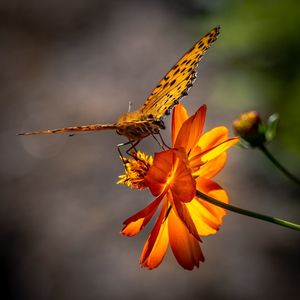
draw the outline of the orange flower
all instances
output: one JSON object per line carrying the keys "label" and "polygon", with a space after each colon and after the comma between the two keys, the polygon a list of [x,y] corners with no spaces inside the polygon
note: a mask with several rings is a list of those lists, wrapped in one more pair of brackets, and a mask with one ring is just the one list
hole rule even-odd
{"label": "orange flower", "polygon": [[180,103],[173,111],[172,126],[172,143],[173,149],[156,153],[152,165],[144,178],[144,185],[149,187],[153,195],[157,197],[151,204],[125,221],[122,233],[127,236],[132,236],[140,232],[151,219],[158,207],[162,202],[162,207],[151,233],[146,242],[140,258],[141,265],[150,269],[157,267],[161,263],[169,244],[179,264],[184,268],[190,270],[205,260],[199,244],[201,234],[203,236],[216,233],[222,222],[222,218],[225,214],[225,210],[210,204],[196,197],[196,189],[223,202],[228,202],[227,194],[220,186],[211,180],[224,166],[226,159],[226,150],[237,142],[237,138],[228,139],[228,130],[224,127],[217,127],[202,135],[202,131],[205,119],[206,106],[202,106],[194,115],[189,118],[185,109]]}

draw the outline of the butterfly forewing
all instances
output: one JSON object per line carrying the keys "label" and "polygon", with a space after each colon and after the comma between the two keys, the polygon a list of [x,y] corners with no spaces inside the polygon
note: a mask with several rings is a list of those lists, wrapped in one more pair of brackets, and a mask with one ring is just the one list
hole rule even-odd
{"label": "butterfly forewing", "polygon": [[[46,134],[72,132],[91,131],[112,130],[116,130],[118,134],[124,135],[131,141],[138,141],[149,135],[157,134],[164,124],[157,122],[183,97],[187,95],[188,90],[192,85],[196,77],[196,70],[198,63],[205,52],[216,39],[219,33],[219,27],[216,27],[207,34],[192,47],[176,64],[164,77],[150,95],[139,111],[123,114],[116,124],[96,124],[70,127],[60,128],[52,130],[40,131],[22,133],[19,135]],[[152,117],[148,118],[150,114]]]}
{"label": "butterfly forewing", "polygon": [[198,63],[206,51],[217,38],[219,33],[220,27],[215,27],[192,47],[175,65],[163,78],[152,92],[140,110],[143,115],[151,115],[157,119],[160,119],[171,108],[178,103],[181,98],[187,95],[188,90],[192,85],[196,77],[196,70]]}

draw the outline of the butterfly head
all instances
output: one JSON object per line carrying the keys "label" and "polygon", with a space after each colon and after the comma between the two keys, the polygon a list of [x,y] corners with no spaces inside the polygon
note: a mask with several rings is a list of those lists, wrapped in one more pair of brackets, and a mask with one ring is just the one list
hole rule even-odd
{"label": "butterfly head", "polygon": [[166,128],[164,123],[163,120],[157,120],[152,122],[159,127],[161,129],[165,129]]}

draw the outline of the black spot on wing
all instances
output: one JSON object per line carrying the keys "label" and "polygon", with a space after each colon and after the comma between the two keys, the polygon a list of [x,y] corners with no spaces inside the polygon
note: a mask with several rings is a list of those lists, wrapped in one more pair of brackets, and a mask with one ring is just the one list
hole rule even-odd
{"label": "black spot on wing", "polygon": [[176,80],[175,78],[172,82],[171,80],[170,86],[173,86],[175,84]]}
{"label": "black spot on wing", "polygon": [[179,74],[180,68],[176,68],[178,69],[174,72],[174,74],[175,76],[178,72]]}
{"label": "black spot on wing", "polygon": [[[172,109],[181,101],[181,99],[188,95],[188,93],[189,89],[193,86],[193,82],[194,82],[197,76],[196,75],[196,71],[193,71],[192,73],[187,76],[184,80],[185,81],[187,81],[186,87],[185,85],[184,89],[182,85],[179,85],[177,88],[178,92],[179,91],[183,88],[183,89],[180,94],[180,95],[177,99],[173,100],[173,102],[165,111],[164,116],[162,116],[162,118],[171,113]],[[165,105],[167,102],[168,101],[165,101]]]}
{"label": "black spot on wing", "polygon": [[[152,96],[146,100],[152,99],[154,95],[156,101],[151,105],[145,105],[141,108],[145,110],[149,110],[154,107],[155,103],[159,103],[158,102],[160,98],[163,102],[164,97],[168,98],[171,100],[173,96],[175,99],[179,94],[178,101],[182,98],[187,95],[189,89],[193,84],[196,77],[196,68],[200,59],[206,51],[216,39],[219,32],[220,27],[217,27],[207,34],[190,49],[176,65],[172,68],[172,72],[168,72],[163,79],[166,82],[162,82],[162,87],[158,90],[151,94]],[[165,107],[161,107],[158,109],[160,113],[165,113],[167,104]],[[175,90],[176,88],[176,93],[170,97],[167,91]],[[175,75],[177,75],[176,78],[177,81],[173,83],[174,78],[171,78]],[[172,103],[171,108],[175,104],[170,101],[168,101]],[[188,54],[194,52],[191,56]],[[191,76],[186,78],[186,75]],[[181,80],[182,76],[185,77]],[[178,76],[178,73],[182,74]]]}
{"label": "black spot on wing", "polygon": [[199,49],[203,47],[204,45],[203,41],[201,41],[198,45],[198,47]]}

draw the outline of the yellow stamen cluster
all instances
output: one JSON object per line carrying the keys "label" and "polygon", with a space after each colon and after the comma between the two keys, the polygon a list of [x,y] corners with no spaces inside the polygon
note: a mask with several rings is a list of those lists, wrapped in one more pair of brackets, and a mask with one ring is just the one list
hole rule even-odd
{"label": "yellow stamen cluster", "polygon": [[133,189],[141,189],[139,190],[146,188],[145,184],[144,179],[150,167],[153,163],[153,157],[149,156],[144,153],[140,151],[136,151],[138,152],[132,154],[132,158],[125,158],[125,174],[119,176],[119,180],[116,184],[123,184],[128,186]]}

